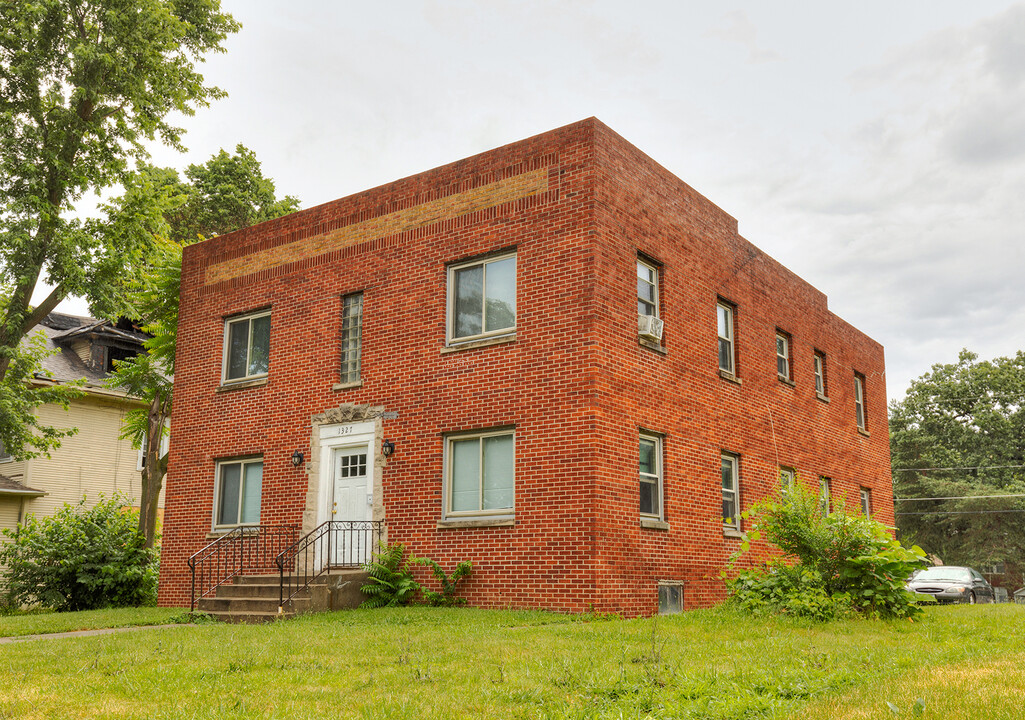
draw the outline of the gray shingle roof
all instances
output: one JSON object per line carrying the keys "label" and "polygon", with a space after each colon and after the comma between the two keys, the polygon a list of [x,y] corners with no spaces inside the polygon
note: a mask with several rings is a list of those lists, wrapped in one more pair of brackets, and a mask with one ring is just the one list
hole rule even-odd
{"label": "gray shingle roof", "polygon": [[19,482],[4,475],[0,474],[0,495],[20,495],[39,496],[47,494],[42,491],[28,487]]}

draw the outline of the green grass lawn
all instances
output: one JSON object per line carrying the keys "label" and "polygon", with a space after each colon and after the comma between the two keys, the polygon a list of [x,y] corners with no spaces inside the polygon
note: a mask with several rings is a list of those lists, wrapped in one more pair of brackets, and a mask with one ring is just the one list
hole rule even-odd
{"label": "green grass lawn", "polygon": [[174,608],[154,608],[134,608],[112,609],[64,613],[47,612],[0,616],[0,638],[5,637],[56,633],[117,627],[156,625],[168,623],[171,618],[183,616],[183,610]]}
{"label": "green grass lawn", "polygon": [[893,718],[887,700],[909,713],[916,698],[925,698],[925,718],[968,717],[1019,718],[1025,675],[1025,608],[1014,605],[930,607],[924,619],[913,623],[866,621],[812,625],[776,619],[752,619],[717,609],[655,619],[591,620],[546,613],[419,608],[331,613],[262,626],[199,625],[161,631],[0,645],[0,718],[541,718]]}

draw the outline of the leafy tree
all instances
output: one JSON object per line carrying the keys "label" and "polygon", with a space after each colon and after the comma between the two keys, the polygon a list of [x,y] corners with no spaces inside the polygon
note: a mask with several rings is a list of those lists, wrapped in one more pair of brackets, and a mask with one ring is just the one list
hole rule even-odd
{"label": "leafy tree", "polygon": [[87,508],[84,498],[76,507],[66,504],[52,516],[40,519],[30,515],[20,527],[4,532],[13,540],[0,548],[0,565],[6,565],[6,595],[13,604],[38,604],[60,611],[68,611],[156,604],[157,570],[153,551],[145,547],[143,538],[137,529],[134,513],[123,510],[127,499],[119,494],[108,500]]}
{"label": "leafy tree", "polygon": [[900,536],[916,543],[948,564],[974,565],[1005,561],[1021,569],[1025,555],[1025,526],[1022,522],[1025,498],[984,496],[1025,494],[1025,385],[1025,351],[1012,357],[980,362],[976,354],[963,349],[955,363],[934,365],[930,371],[912,383],[904,399],[890,404],[890,433],[894,491],[897,498],[952,498],[897,503],[897,521]]}
{"label": "leafy tree", "polygon": [[152,336],[145,344],[148,353],[118,363],[109,383],[144,401],[146,407],[128,411],[122,435],[144,449],[140,526],[148,547],[152,546],[156,535],[157,504],[169,458],[161,443],[171,416],[171,396],[176,348],[182,246],[295,211],[300,203],[291,195],[277,200],[273,181],[264,177],[255,153],[239,143],[233,156],[222,150],[203,165],[190,165],[185,172],[188,182],[183,182],[174,170],[144,165],[127,180],[125,194],[106,206],[108,219],[104,227],[113,242],[124,234],[151,233],[150,251],[133,277],[125,280],[122,288],[111,290],[101,298],[106,316],[129,314],[143,321],[143,330]]}
{"label": "leafy tree", "polygon": [[[10,453],[21,457],[53,447],[60,434],[35,426],[30,412],[44,397],[27,389],[12,367],[32,359],[18,350],[21,339],[68,295],[103,296],[128,264],[149,253],[147,233],[122,234],[120,243],[112,244],[107,233],[95,231],[94,224],[67,215],[85,192],[101,190],[124,179],[130,160],[146,157],[144,142],[157,139],[178,149],[183,131],[166,120],[172,111],[188,115],[225,93],[204,83],[195,66],[207,53],[223,51],[222,41],[240,27],[230,15],[220,11],[220,0],[37,0],[0,3],[0,286],[5,292],[0,314],[0,378],[5,400],[0,406],[0,438]],[[37,307],[29,303],[42,278],[54,289]],[[22,432],[25,426],[34,426],[37,432]]]}

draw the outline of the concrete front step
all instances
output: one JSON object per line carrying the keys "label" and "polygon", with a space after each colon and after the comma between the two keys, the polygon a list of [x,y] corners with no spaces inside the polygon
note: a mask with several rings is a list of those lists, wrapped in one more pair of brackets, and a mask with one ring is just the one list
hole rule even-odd
{"label": "concrete front step", "polygon": [[[215,595],[197,600],[197,609],[225,622],[264,622],[304,613],[319,612],[357,607],[366,598],[358,591],[368,575],[361,570],[344,569],[331,571],[314,579],[307,588],[301,590],[279,610],[280,588],[280,577],[275,575],[238,576],[230,583],[218,587]],[[294,590],[299,581],[293,578],[286,578],[286,594]]]}

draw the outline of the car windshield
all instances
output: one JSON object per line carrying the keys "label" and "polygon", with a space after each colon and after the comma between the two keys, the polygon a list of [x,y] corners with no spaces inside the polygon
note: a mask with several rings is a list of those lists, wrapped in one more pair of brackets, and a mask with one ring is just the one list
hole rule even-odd
{"label": "car windshield", "polygon": [[959,567],[937,566],[924,569],[913,578],[916,581],[970,581],[971,577],[969,569]]}

